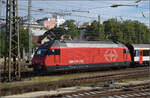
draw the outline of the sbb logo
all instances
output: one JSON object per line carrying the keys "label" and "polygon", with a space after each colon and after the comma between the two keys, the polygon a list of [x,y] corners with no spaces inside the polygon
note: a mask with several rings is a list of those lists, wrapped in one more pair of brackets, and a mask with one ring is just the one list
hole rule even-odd
{"label": "sbb logo", "polygon": [[104,56],[107,61],[116,61],[116,60],[118,56],[118,55],[115,49],[108,49],[107,51],[106,49]]}

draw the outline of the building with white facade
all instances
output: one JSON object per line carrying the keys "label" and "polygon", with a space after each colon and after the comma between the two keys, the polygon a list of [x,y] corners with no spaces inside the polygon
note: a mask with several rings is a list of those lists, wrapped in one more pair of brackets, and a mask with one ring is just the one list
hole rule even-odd
{"label": "building with white facade", "polygon": [[58,27],[64,23],[65,21],[64,17],[63,16],[63,15],[54,14],[53,17],[54,18],[56,19],[56,26]]}

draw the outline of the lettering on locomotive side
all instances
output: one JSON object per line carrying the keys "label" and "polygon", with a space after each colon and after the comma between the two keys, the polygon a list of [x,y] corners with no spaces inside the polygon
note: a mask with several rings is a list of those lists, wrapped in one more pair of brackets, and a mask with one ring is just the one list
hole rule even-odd
{"label": "lettering on locomotive side", "polygon": [[81,60],[69,60],[69,63],[83,63],[85,61]]}
{"label": "lettering on locomotive side", "polygon": [[118,56],[117,51],[114,49],[107,49],[104,54],[105,59],[108,61],[116,61],[116,60]]}

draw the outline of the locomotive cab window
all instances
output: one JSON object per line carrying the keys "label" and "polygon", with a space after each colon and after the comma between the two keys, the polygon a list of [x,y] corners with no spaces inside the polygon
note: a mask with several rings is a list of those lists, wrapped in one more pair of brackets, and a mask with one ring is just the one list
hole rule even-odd
{"label": "locomotive cab window", "polygon": [[127,50],[123,49],[123,53],[126,53],[126,51]]}
{"label": "locomotive cab window", "polygon": [[129,53],[129,50],[127,49],[123,49],[123,53]]}
{"label": "locomotive cab window", "polygon": [[36,56],[45,56],[47,53],[48,49],[46,48],[40,48],[36,50],[35,55]]}
{"label": "locomotive cab window", "polygon": [[60,55],[60,49],[49,49],[48,54],[49,55]]}
{"label": "locomotive cab window", "polygon": [[60,49],[55,49],[55,55],[60,55]]}
{"label": "locomotive cab window", "polygon": [[54,49],[49,49],[48,54],[49,55],[54,55],[54,51],[55,53]]}
{"label": "locomotive cab window", "polygon": [[129,51],[130,50],[126,49],[126,53],[129,53]]}

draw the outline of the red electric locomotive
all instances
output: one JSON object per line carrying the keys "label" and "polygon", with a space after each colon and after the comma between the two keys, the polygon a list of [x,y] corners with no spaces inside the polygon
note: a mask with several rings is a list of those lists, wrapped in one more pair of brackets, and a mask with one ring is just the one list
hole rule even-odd
{"label": "red electric locomotive", "polygon": [[131,61],[130,53],[129,53],[128,49],[125,45],[118,43],[109,42],[91,41],[60,41],[56,40],[54,41],[50,41],[40,46],[36,51],[32,60],[32,64],[35,71],[40,70],[54,71],[65,70],[85,69],[90,69],[95,68],[95,69],[99,68],[110,67],[114,67],[129,66]]}

